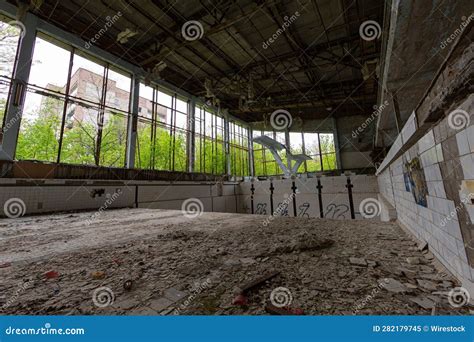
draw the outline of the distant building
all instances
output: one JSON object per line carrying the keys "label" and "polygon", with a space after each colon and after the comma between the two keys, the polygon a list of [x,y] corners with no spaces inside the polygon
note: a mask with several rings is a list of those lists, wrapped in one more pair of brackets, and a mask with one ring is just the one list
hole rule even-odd
{"label": "distant building", "polygon": [[[82,68],[78,68],[71,78],[69,95],[74,97],[96,103],[99,101],[102,95],[102,84],[103,76]],[[129,110],[129,104],[130,92],[117,87],[117,81],[108,79],[107,86],[106,100],[105,103],[107,107],[106,112],[114,112],[114,108],[118,109],[125,112]],[[85,120],[89,120],[94,123],[97,119],[97,108],[88,108],[72,102],[68,106],[66,116],[66,123],[67,127],[72,128],[75,122],[81,122]],[[153,102],[143,97],[139,97],[139,104],[138,115],[142,117],[151,118],[152,114]],[[49,97],[43,97],[41,104],[41,113],[47,107],[49,112],[62,113],[62,103],[57,100],[50,101]],[[167,109],[161,106],[156,106],[159,122],[166,122],[167,116]],[[49,83],[45,88],[55,91],[65,93],[66,89],[66,85],[62,86],[57,86]],[[105,119],[107,122],[107,114]]]}

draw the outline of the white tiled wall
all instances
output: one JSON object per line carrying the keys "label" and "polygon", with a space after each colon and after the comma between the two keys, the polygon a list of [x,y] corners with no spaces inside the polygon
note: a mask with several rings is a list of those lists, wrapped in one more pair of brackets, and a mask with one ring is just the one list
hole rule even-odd
{"label": "white tiled wall", "polygon": [[[447,199],[445,187],[447,183],[443,181],[439,163],[446,158],[440,144],[435,143],[433,131],[431,130],[417,142],[417,146],[412,147],[411,151],[417,149],[421,160],[428,189],[427,204],[426,208],[416,203],[411,192],[406,190],[403,174],[403,162],[410,159],[410,150],[391,163],[389,167],[377,176],[380,192],[396,209],[398,220],[418,238],[429,243],[429,248],[444,265],[463,282],[472,284],[474,277],[474,269],[469,266],[457,213],[459,209],[455,207],[454,201]],[[473,158],[474,146],[474,125],[455,134],[465,180],[474,180],[474,162]],[[469,209],[473,205],[463,204]]]}
{"label": "white tiled wall", "polygon": [[[346,176],[328,177],[323,176],[320,179],[322,187],[322,200],[324,217],[343,219],[351,219]],[[317,185],[317,178],[304,178],[294,180],[297,188],[295,198],[297,216],[302,215],[306,217],[320,217],[319,201]],[[378,187],[376,176],[362,175],[350,175],[351,180],[354,204],[355,217],[358,219],[362,218],[359,212],[359,205],[363,199],[370,198],[377,199]],[[257,207],[266,209],[266,215],[271,214],[270,189],[270,181],[254,181],[254,212],[257,212]],[[272,180],[274,188],[273,199],[274,209],[293,193],[292,186],[292,180]],[[238,188],[238,208],[239,212],[251,213],[251,182],[243,182]],[[288,216],[294,216],[292,199],[288,206]],[[263,213],[260,209],[259,213]]]}

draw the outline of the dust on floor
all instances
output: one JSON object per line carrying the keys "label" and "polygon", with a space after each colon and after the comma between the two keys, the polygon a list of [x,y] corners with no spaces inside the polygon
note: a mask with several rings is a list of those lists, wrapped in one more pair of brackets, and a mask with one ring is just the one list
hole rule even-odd
{"label": "dust on floor", "polygon": [[[236,214],[205,213],[195,218],[187,218],[179,211],[136,209],[105,210],[98,216],[93,212],[30,217],[0,220],[0,309],[4,314],[107,315],[207,314],[214,315],[269,314],[269,308],[282,307],[283,312],[314,315],[391,314],[466,314],[470,309],[466,306],[457,308],[450,304],[448,293],[460,285],[449,275],[438,271],[433,265],[433,256],[427,251],[420,251],[415,242],[394,223],[353,220],[349,221],[277,217],[270,221],[264,216]],[[269,280],[250,284],[257,279],[273,273]]]}

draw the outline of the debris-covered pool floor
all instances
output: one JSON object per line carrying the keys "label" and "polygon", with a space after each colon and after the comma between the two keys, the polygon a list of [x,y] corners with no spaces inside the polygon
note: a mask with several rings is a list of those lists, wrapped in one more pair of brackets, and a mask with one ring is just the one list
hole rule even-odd
{"label": "debris-covered pool floor", "polygon": [[454,297],[447,294],[458,286],[452,277],[437,271],[433,265],[433,257],[429,251],[423,250],[394,223],[287,218],[276,218],[265,226],[265,216],[215,213],[205,213],[196,218],[187,218],[179,211],[136,209],[103,211],[98,218],[88,221],[94,213],[63,214],[0,220],[0,308],[2,314],[109,315],[207,314],[220,315],[304,314],[309,315],[394,314],[468,314],[470,308],[466,305],[456,308],[450,302],[462,300],[462,293]]}

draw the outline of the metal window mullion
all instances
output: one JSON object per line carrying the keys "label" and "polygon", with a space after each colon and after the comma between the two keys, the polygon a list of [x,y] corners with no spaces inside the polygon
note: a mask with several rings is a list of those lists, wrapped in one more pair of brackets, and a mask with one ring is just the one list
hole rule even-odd
{"label": "metal window mullion", "polygon": [[101,98],[99,102],[98,119],[98,129],[96,139],[96,152],[95,150],[96,165],[99,166],[100,164],[101,146],[104,121],[105,113],[105,100],[107,91],[106,91],[108,80],[108,65],[104,66],[104,71],[102,81],[102,89]]}
{"label": "metal window mullion", "polygon": [[67,109],[69,102],[69,95],[73,64],[74,54],[75,49],[73,47],[70,53],[70,57],[68,70],[68,74],[66,88],[65,93],[66,91],[66,96],[64,102],[63,109],[63,113],[62,117],[60,134],[58,146],[57,161],[57,163],[60,163],[62,146],[63,142],[64,130],[66,117]]}
{"label": "metal window mullion", "polygon": [[320,135],[321,134],[317,133],[318,141],[318,147],[320,159],[320,163],[321,171],[324,171],[323,164],[322,158],[323,160],[321,147],[320,140]]}
{"label": "metal window mullion", "polygon": [[140,84],[139,80],[135,74],[132,74],[131,85],[129,100],[129,109],[127,129],[127,135],[126,158],[125,162],[127,168],[134,168],[135,166],[136,151],[138,135],[138,118],[139,98],[139,94]]}

